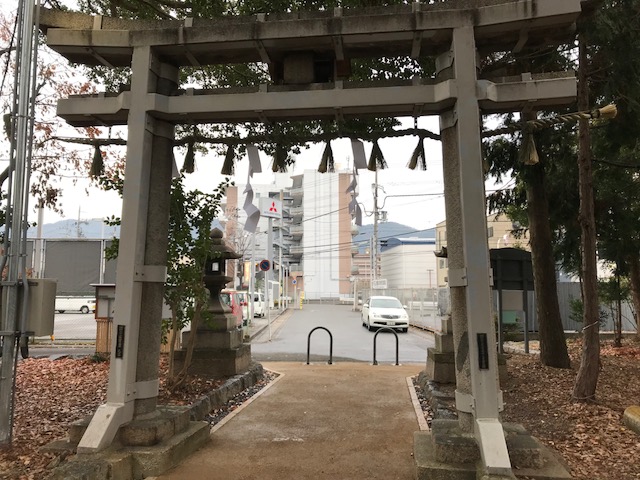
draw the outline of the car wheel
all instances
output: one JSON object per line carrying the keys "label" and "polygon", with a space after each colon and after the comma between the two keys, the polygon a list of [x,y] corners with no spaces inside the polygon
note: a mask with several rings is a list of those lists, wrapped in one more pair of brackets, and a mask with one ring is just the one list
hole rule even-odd
{"label": "car wheel", "polygon": [[373,328],[370,323],[370,319],[368,319],[367,322],[367,327],[368,331],[372,331]]}
{"label": "car wheel", "polygon": [[80,310],[80,311],[82,314],[86,314],[89,313],[90,310],[89,310],[88,306],[82,306]]}
{"label": "car wheel", "polygon": [[403,328],[402,331],[402,332],[407,333],[408,333],[408,326],[407,328]]}

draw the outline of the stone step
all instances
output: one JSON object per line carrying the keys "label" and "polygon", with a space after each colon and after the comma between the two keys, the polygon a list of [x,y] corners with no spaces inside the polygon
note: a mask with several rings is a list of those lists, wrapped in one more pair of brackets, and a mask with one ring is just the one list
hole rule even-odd
{"label": "stone step", "polygon": [[210,426],[205,422],[190,422],[186,430],[167,439],[156,445],[135,447],[111,448],[97,454],[79,454],[74,456],[54,470],[52,476],[53,480],[114,480],[130,480],[158,476],[174,467],[209,441]]}
{"label": "stone step", "polygon": [[[445,420],[439,419],[432,422],[432,430],[428,432],[416,432],[414,439],[414,455],[418,480],[474,480],[482,477],[480,457],[480,452],[473,434],[461,432],[457,420]],[[515,424],[503,424],[510,459],[515,477],[539,480],[563,480],[571,478],[565,465],[561,463],[551,451],[528,433],[522,426]]]}

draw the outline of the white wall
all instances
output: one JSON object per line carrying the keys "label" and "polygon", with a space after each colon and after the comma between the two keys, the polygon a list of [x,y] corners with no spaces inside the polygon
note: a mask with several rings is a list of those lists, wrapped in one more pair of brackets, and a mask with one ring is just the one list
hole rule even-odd
{"label": "white wall", "polygon": [[436,270],[435,244],[402,244],[387,249],[381,253],[381,272],[382,278],[386,278],[388,283],[389,288],[433,288],[437,287]]}
{"label": "white wall", "polygon": [[303,181],[304,196],[303,201],[303,222],[304,232],[302,240],[303,251],[305,298],[316,299],[323,297],[339,297],[339,260],[336,250],[338,243],[339,220],[338,216],[340,196],[345,192],[339,192],[339,179],[338,174],[327,173],[321,174],[313,170],[305,170]]}

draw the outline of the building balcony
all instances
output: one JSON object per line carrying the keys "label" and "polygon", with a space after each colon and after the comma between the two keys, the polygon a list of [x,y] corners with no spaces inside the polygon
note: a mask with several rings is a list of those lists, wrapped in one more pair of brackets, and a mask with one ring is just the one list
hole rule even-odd
{"label": "building balcony", "polygon": [[294,188],[291,188],[289,191],[290,196],[294,199],[298,199],[303,197],[304,195],[304,191],[302,187],[298,187]]}
{"label": "building balcony", "polygon": [[292,225],[289,230],[290,235],[294,237],[300,237],[303,235],[304,231],[304,227],[301,225]]}
{"label": "building balcony", "polygon": [[303,207],[301,206],[294,206],[289,209],[289,213],[294,219],[299,218],[301,218],[303,214]]}
{"label": "building balcony", "polygon": [[298,245],[291,245],[289,251],[289,252],[292,256],[297,257],[302,256],[304,250],[302,246]]}

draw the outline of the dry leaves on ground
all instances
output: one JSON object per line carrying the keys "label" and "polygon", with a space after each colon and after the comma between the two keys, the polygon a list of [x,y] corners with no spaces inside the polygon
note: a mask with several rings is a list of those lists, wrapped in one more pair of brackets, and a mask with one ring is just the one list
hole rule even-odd
{"label": "dry leaves on ground", "polygon": [[568,370],[556,369],[542,366],[536,356],[513,354],[508,359],[508,379],[503,386],[505,405],[504,420],[523,424],[530,433],[558,452],[568,465],[573,476],[580,480],[640,480],[640,436],[625,427],[622,421],[623,413],[628,406],[640,403],[640,344],[627,342],[620,348],[613,348],[610,342],[602,343],[601,364],[595,403],[574,402],[571,398],[572,387],[579,366],[580,346],[578,342],[570,342],[572,369]]}

